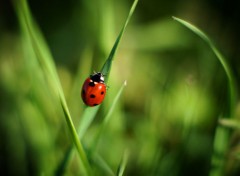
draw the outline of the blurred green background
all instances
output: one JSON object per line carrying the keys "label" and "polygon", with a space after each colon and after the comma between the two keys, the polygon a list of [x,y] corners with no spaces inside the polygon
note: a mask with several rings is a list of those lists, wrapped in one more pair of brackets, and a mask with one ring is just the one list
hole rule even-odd
{"label": "blurred green background", "polygon": [[[238,1],[216,0],[190,0],[146,1],[140,0],[121,42],[113,64],[108,84],[109,87],[106,98],[92,124],[82,140],[87,149],[90,145],[120,86],[127,80],[127,85],[105,130],[99,146],[99,153],[111,169],[116,172],[125,150],[129,152],[129,157],[124,175],[155,175],[180,176],[191,175],[198,176],[209,175],[215,166],[211,165],[216,128],[218,124],[218,118],[228,116],[228,108],[229,101],[227,77],[220,63],[209,47],[197,36],[172,19],[172,15],[186,20],[199,27],[209,35],[228,60],[238,87],[240,79],[240,22],[240,6]],[[46,81],[40,71],[31,61],[32,51],[24,45],[24,41],[12,3],[8,0],[0,0],[0,175],[54,175],[72,142],[59,103],[46,85]],[[42,32],[46,39],[55,60],[59,75],[75,126],[78,127],[84,108],[80,95],[82,84],[85,78],[94,71],[99,71],[107,57],[126,18],[132,2],[128,0],[71,0],[67,1],[47,0],[37,1],[29,0],[30,9]],[[231,134],[225,143],[228,147],[227,152],[217,154],[224,162],[221,173],[225,175],[240,175],[239,146],[239,128],[231,128]],[[77,155],[69,163],[64,175],[82,175]],[[240,105],[237,101],[235,112],[235,125],[239,126]]]}

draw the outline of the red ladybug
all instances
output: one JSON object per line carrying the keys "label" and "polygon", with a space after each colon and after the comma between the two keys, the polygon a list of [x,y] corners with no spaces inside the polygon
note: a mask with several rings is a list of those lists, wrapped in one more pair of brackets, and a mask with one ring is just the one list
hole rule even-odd
{"label": "red ladybug", "polygon": [[104,82],[104,77],[102,73],[100,72],[96,73],[95,73],[91,75],[90,76],[90,77],[86,79],[82,87],[82,91],[81,94],[83,102],[88,106],[95,106],[101,104],[104,99],[106,92],[106,86]]}

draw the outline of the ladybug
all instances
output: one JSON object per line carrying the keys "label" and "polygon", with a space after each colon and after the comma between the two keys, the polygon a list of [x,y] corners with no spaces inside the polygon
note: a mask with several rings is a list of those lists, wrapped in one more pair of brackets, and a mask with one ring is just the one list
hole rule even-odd
{"label": "ladybug", "polygon": [[101,104],[104,99],[106,92],[106,85],[104,82],[104,75],[100,72],[98,72],[91,75],[90,76],[90,77],[86,79],[82,87],[82,91],[81,94],[83,102],[88,106],[96,106],[100,104]]}

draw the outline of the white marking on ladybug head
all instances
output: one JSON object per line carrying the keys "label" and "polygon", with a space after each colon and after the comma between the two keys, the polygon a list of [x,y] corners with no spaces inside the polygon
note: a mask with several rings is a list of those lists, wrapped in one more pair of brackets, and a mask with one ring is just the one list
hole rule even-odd
{"label": "white marking on ladybug head", "polygon": [[104,76],[100,73],[101,74],[100,79],[103,83],[104,81]]}

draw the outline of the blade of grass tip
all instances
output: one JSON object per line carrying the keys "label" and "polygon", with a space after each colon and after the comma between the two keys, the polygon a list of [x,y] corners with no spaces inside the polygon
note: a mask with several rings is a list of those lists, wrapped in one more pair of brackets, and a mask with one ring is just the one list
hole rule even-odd
{"label": "blade of grass tip", "polygon": [[109,75],[111,68],[112,62],[114,58],[116,52],[119,44],[123,35],[123,34],[132,15],[135,9],[138,2],[138,0],[135,0],[133,3],[128,15],[128,16],[123,27],[120,32],[109,55],[108,58],[104,64],[101,70],[101,73],[102,71],[103,75],[106,75],[105,80],[106,84],[107,83]]}
{"label": "blade of grass tip", "polygon": [[79,154],[79,156],[84,166],[84,169],[89,176],[90,172],[90,166],[84,150],[81,143],[78,139],[77,133],[73,124],[66,102],[60,82],[57,73],[52,57],[45,41],[40,31],[31,17],[31,14],[26,0],[22,0],[20,1],[14,0],[13,2],[16,8],[16,11],[18,15],[21,24],[26,31],[22,31],[29,34],[29,37],[33,47],[33,49],[36,54],[39,63],[43,71],[43,75],[45,75],[52,87],[58,94],[60,101],[60,103],[62,107],[68,127],[70,133],[77,150]]}
{"label": "blade of grass tip", "polygon": [[104,130],[105,129],[107,124],[111,118],[113,116],[111,116],[116,105],[116,104],[120,97],[122,93],[124,88],[127,84],[127,83],[125,80],[123,84],[120,88],[117,94],[114,99],[112,104],[109,110],[102,123],[98,132],[91,148],[92,153],[95,153],[97,150],[98,145],[102,134]]}
{"label": "blade of grass tip", "polygon": [[129,154],[128,150],[125,150],[122,160],[117,171],[117,175],[116,173],[117,176],[122,176],[125,170],[127,163],[127,159],[128,161]]}
{"label": "blade of grass tip", "polygon": [[233,117],[235,107],[236,99],[235,81],[234,77],[230,68],[228,64],[226,59],[219,51],[207,35],[199,29],[193,25],[181,19],[174,17],[172,18],[177,21],[186,27],[202,38],[209,46],[212,50],[220,62],[227,76],[229,83],[229,93],[230,101],[229,112],[229,116],[230,118]]}

